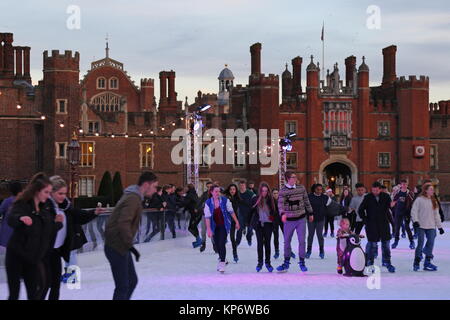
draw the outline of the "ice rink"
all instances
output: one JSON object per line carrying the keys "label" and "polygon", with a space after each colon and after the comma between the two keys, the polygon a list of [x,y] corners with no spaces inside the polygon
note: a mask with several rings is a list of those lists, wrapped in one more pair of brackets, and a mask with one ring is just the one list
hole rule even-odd
{"label": "ice rink", "polygon": [[[213,252],[209,241],[205,252],[200,253],[198,249],[193,249],[191,243],[194,237],[188,236],[180,237],[176,239],[158,240],[136,246],[141,253],[141,259],[136,265],[139,282],[132,299],[166,300],[173,299],[191,299],[195,300],[212,299],[331,299],[347,300],[366,299],[450,299],[450,222],[445,222],[446,234],[437,236],[433,262],[440,268],[437,272],[412,271],[413,251],[408,248],[408,240],[401,239],[398,249],[392,250],[392,262],[398,271],[392,275],[385,268],[381,269],[379,289],[370,289],[367,285],[367,278],[349,278],[336,274],[336,240],[329,237],[325,239],[326,251],[325,259],[321,260],[318,256],[317,240],[315,239],[312,256],[307,261],[308,272],[304,275],[299,270],[296,259],[292,261],[289,272],[282,274],[275,273],[270,274],[264,269],[261,273],[256,273],[256,237],[251,248],[244,240],[238,248],[239,260],[237,264],[231,262],[231,242],[227,244],[227,257],[230,262],[224,275],[216,271],[217,257]],[[99,246],[96,251],[78,254],[78,263],[81,269],[81,289],[69,289],[63,283],[61,291],[61,299],[111,299],[114,287],[109,265],[102,250]],[[0,299],[6,299],[8,293],[3,267],[1,268]],[[271,260],[274,267],[282,263],[282,258]],[[21,299],[25,298],[25,291],[22,284]],[[375,265],[382,264],[379,257]],[[296,239],[293,244],[296,249]],[[284,241],[280,238],[281,246]]]}

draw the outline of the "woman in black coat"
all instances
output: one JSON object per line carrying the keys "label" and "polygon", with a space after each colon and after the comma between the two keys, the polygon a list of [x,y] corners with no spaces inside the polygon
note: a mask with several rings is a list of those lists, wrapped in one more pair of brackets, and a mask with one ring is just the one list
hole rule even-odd
{"label": "woman in black coat", "polygon": [[[237,185],[233,183],[228,186],[224,193],[225,195],[230,201],[232,205],[233,209],[237,216],[239,216],[239,205],[241,201],[239,194]],[[232,243],[233,259],[236,264],[239,260],[237,250],[236,231],[237,233],[236,226],[234,220],[231,221],[230,235],[231,245]]]}
{"label": "woman in black coat", "polygon": [[9,291],[9,300],[15,300],[19,299],[20,281],[23,278],[27,292],[28,300],[34,300],[40,298],[44,286],[43,279],[45,279],[45,268],[43,262],[43,258],[51,245],[55,234],[62,226],[63,216],[59,215],[55,217],[51,212],[51,209],[47,201],[50,195],[52,188],[51,183],[47,176],[42,173],[38,173],[33,178],[20,197],[17,198],[12,208],[8,219],[8,223],[13,229],[12,235],[8,243],[5,260]]}
{"label": "woman in black coat", "polygon": [[[258,256],[258,262],[256,268],[257,273],[262,270],[263,261],[264,259],[266,268],[270,272],[274,271],[271,265],[271,237],[273,233],[273,224],[276,219],[278,219],[272,194],[269,185],[261,181],[258,192],[258,196],[252,198],[251,210],[250,215],[251,216],[250,225],[256,232]],[[264,252],[265,254],[265,259],[264,258]]]}
{"label": "woman in black coat", "polygon": [[82,229],[81,225],[86,224],[98,216],[104,210],[100,208],[95,209],[95,213],[91,211],[85,211],[73,207],[70,201],[67,197],[67,183],[59,176],[52,176],[50,180],[52,184],[52,192],[48,202],[51,208],[51,213],[55,216],[59,214],[65,216],[63,224],[63,228],[54,233],[52,243],[44,259],[47,275],[44,289],[42,292],[41,299],[45,299],[50,288],[49,300],[59,300],[61,277],[61,257],[69,263],[71,251],[81,248],[87,241],[86,237]]}
{"label": "woman in black coat", "polygon": [[374,258],[377,251],[377,243],[381,241],[382,245],[382,264],[388,268],[389,272],[395,272],[395,268],[391,264],[390,244],[391,234],[389,220],[391,198],[387,193],[381,192],[381,185],[379,182],[375,182],[372,186],[372,192],[366,195],[360,206],[358,211],[360,216],[365,223],[366,234],[368,240],[366,249],[367,261],[367,265],[372,266],[374,262]]}

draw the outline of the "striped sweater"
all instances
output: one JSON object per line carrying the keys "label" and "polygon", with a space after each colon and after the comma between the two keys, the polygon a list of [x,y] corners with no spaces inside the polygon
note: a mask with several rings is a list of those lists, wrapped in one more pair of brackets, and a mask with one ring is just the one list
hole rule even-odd
{"label": "striped sweater", "polygon": [[286,215],[289,220],[297,220],[304,217],[305,215],[309,216],[313,214],[312,206],[311,206],[306,189],[303,185],[298,185],[291,188],[285,185],[284,185],[279,192],[278,204],[280,215]]}

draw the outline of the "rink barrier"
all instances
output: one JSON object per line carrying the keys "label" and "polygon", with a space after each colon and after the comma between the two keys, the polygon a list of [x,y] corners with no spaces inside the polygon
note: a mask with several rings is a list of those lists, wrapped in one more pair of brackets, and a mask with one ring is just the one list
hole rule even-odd
{"label": "rink barrier", "polygon": [[[155,229],[155,234],[149,242],[159,241],[166,239],[172,239],[172,235],[169,228],[170,219],[172,218],[171,214],[166,210],[160,211],[156,211],[149,209],[144,209],[142,213],[140,224],[136,236],[134,244],[144,243],[148,235],[152,233]],[[98,215],[98,217],[83,226],[82,227],[87,239],[87,243],[82,248],[78,250],[78,253],[100,250],[103,250],[104,238],[104,231],[107,219],[113,210],[113,206],[108,208],[104,208],[106,212]],[[190,234],[187,230],[190,217],[187,211],[182,212],[180,211],[175,214],[175,231],[177,237],[185,237]],[[0,267],[4,269],[4,261],[6,248],[0,246]],[[4,272],[1,272],[0,277],[0,282],[4,282],[5,276]],[[159,225],[154,227],[153,223],[159,221]],[[178,225],[178,216],[180,216],[180,229]],[[87,208],[84,210],[95,210],[95,208]],[[163,229],[164,232],[156,231]]]}

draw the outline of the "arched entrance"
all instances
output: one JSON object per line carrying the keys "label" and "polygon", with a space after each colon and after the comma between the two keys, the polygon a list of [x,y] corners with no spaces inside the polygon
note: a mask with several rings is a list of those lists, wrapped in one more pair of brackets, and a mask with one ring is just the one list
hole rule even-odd
{"label": "arched entrance", "polygon": [[347,165],[337,162],[328,165],[324,168],[323,173],[323,182],[334,191],[335,194],[338,195],[342,193],[344,186],[350,186],[350,189],[352,184],[351,177],[351,169]]}
{"label": "arched entrance", "polygon": [[349,186],[351,191],[358,180],[358,171],[356,165],[349,159],[344,155],[338,154],[336,155],[330,155],[330,158],[326,160],[320,165],[319,172],[319,178],[318,182],[324,185],[331,187],[336,194],[340,194],[342,192],[344,185]]}

